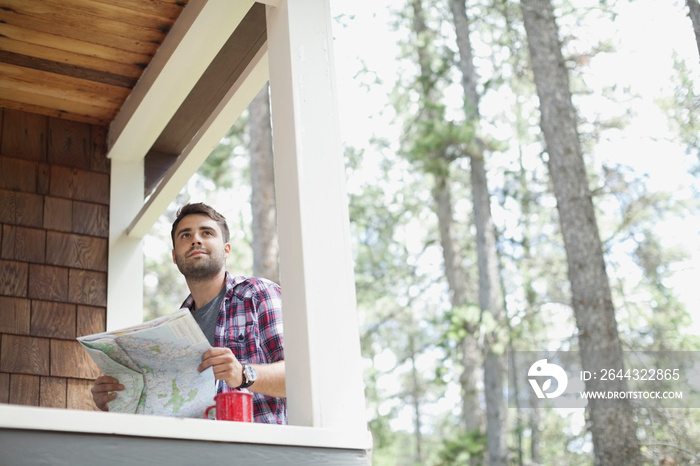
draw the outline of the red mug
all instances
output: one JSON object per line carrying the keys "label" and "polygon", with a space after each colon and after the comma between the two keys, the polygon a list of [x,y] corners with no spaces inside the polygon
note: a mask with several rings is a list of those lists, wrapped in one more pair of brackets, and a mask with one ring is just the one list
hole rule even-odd
{"label": "red mug", "polygon": [[236,390],[238,391],[224,392],[217,394],[214,398],[216,404],[211,406],[207,407],[204,414],[204,418],[208,418],[209,409],[215,408],[216,412],[216,420],[222,420],[244,422],[252,422],[253,414],[253,394],[249,392],[245,392]]}

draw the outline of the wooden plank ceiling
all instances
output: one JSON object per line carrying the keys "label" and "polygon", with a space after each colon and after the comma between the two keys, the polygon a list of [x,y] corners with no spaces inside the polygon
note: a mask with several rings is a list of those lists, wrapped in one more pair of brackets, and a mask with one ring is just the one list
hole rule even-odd
{"label": "wooden plank ceiling", "polygon": [[185,6],[188,0],[60,0],[0,0],[0,106],[105,126],[111,122]]}
{"label": "wooden plank ceiling", "polygon": [[[109,126],[185,7],[189,0],[0,0],[0,107],[19,110],[103,126]],[[153,190],[227,90],[266,41],[265,9],[263,4],[255,4],[234,32],[150,150],[145,156],[146,176],[144,184],[146,194]]]}

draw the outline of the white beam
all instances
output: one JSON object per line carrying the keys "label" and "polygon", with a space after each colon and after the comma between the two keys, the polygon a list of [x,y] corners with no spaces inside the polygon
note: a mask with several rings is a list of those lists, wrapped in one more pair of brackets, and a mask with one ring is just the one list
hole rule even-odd
{"label": "white beam", "polygon": [[183,11],[110,126],[107,142],[108,146],[108,157],[114,160],[134,160],[143,158],[216,55],[254,3],[252,0],[201,0],[189,2]]}
{"label": "white beam", "polygon": [[[231,422],[212,422],[204,419],[141,415],[71,409],[56,409],[0,403],[0,447],[6,432],[10,430],[29,431],[43,431],[47,434],[52,433],[66,440],[67,433],[79,433],[100,436],[126,436],[145,441],[152,439],[159,442],[163,439],[211,442],[211,448],[221,452],[219,443],[236,444],[288,446],[302,448],[312,447],[366,450],[372,449],[372,441],[367,432],[348,433],[343,431],[315,429],[295,426],[281,427],[275,424]],[[87,463],[88,452],[81,450],[75,452],[76,464]],[[303,450],[299,450],[295,459],[303,460]],[[45,457],[32,451],[32,457],[39,458]],[[351,464],[361,464],[359,455]],[[22,464],[27,463],[27,454],[25,450]],[[62,461],[55,461],[51,464],[67,464]],[[257,463],[270,464],[263,459]],[[321,460],[316,456],[315,465]],[[175,464],[186,463],[184,459]],[[12,464],[3,459],[3,464]],[[117,464],[127,462],[117,460]],[[290,458],[287,463],[294,464]],[[235,464],[241,461],[230,461]],[[100,460],[93,463],[101,464]]]}
{"label": "white beam", "polygon": [[284,307],[285,351],[289,424],[356,431],[367,430],[353,271],[351,254],[344,160],[342,156],[333,61],[329,0],[291,0],[267,9],[268,44],[270,59],[270,80],[281,279]]}
{"label": "white beam", "polygon": [[174,165],[170,168],[154,193],[133,219],[127,230],[128,238],[143,238],[190,178],[207,158],[233,124],[243,112],[267,81],[269,73],[267,54],[267,45],[263,45],[240,76],[204,123],[192,140],[185,148]]}
{"label": "white beam", "polygon": [[111,161],[110,180],[110,204],[107,303],[107,311],[106,326],[109,331],[143,322],[143,241],[126,237],[126,228],[143,204],[144,159],[134,161],[116,160]]}

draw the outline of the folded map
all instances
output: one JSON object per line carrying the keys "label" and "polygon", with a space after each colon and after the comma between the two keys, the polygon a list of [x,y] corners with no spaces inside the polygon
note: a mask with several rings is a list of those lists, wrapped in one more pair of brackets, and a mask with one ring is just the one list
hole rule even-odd
{"label": "folded map", "polygon": [[146,414],[182,417],[202,417],[207,406],[211,405],[216,392],[215,378],[211,367],[200,373],[196,370],[203,354],[211,347],[189,310],[183,309],[178,312],[127,328],[77,338],[104,374],[116,378],[125,388],[117,393],[117,398],[109,403],[109,411],[116,412]]}

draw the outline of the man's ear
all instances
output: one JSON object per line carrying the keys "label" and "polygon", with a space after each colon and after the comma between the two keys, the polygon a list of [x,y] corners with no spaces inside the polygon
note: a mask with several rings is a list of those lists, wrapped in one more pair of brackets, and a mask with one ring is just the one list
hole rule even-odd
{"label": "man's ear", "polygon": [[224,249],[225,257],[228,257],[231,249],[231,247],[230,243],[225,243],[224,245]]}
{"label": "man's ear", "polygon": [[176,263],[175,256],[175,252],[173,248],[171,251],[172,259],[173,263]]}

